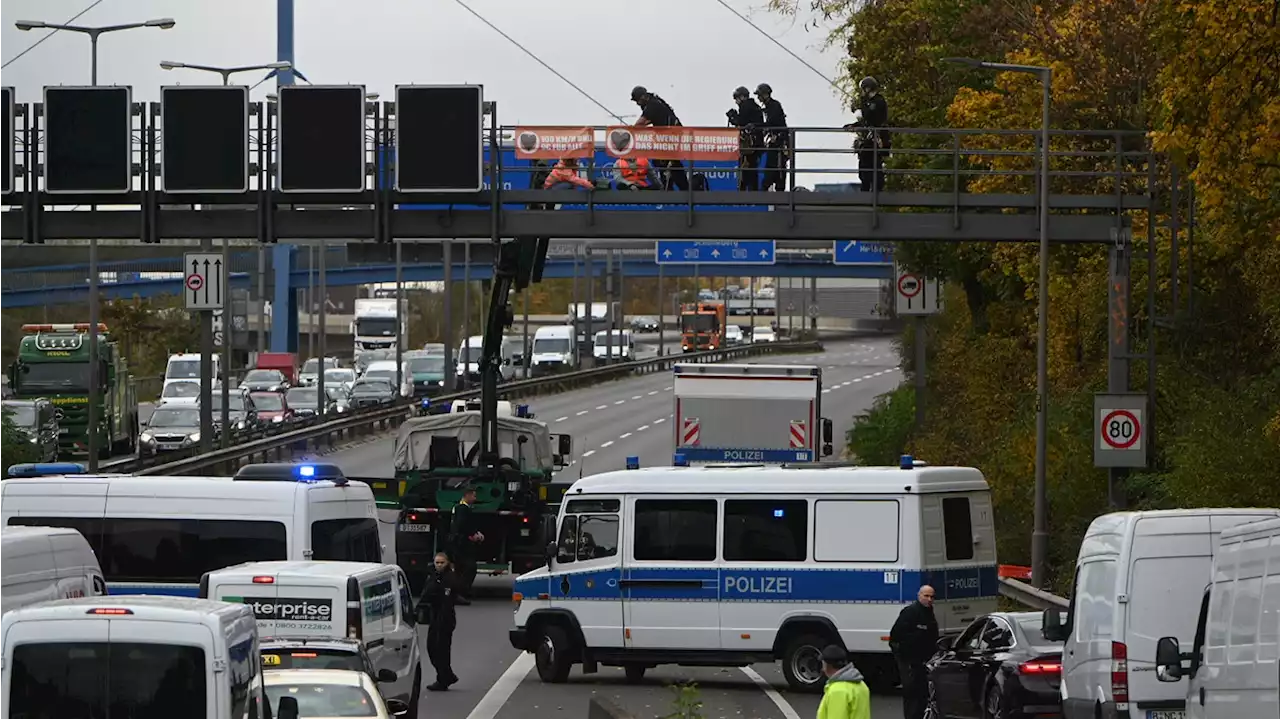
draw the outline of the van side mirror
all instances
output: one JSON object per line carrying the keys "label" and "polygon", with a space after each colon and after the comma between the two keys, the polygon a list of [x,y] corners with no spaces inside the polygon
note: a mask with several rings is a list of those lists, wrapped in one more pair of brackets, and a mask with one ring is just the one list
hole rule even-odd
{"label": "van side mirror", "polygon": [[291,696],[282,696],[279,700],[278,708],[275,715],[276,719],[299,719],[299,709],[297,699]]}
{"label": "van side mirror", "polygon": [[558,557],[558,544],[554,541],[549,541],[545,548],[544,556],[548,566]]}
{"label": "van side mirror", "polygon": [[1042,633],[1045,639],[1054,642],[1063,642],[1067,639],[1069,632],[1063,618],[1064,613],[1061,609],[1051,608],[1043,611],[1042,626]]}
{"label": "van side mirror", "polygon": [[[833,423],[831,419],[827,418],[822,418],[822,441],[829,446],[833,441]],[[832,453],[824,448],[824,452],[828,455]]]}
{"label": "van side mirror", "polygon": [[387,699],[385,702],[387,710],[391,715],[396,717],[407,716],[409,711],[409,705],[402,700],[398,699]]}
{"label": "van side mirror", "polygon": [[1161,682],[1178,682],[1183,675],[1182,656],[1178,640],[1174,637],[1164,637],[1157,641],[1155,659],[1157,679]]}
{"label": "van side mirror", "polygon": [[384,668],[378,670],[376,674],[376,681],[379,683],[389,683],[397,681],[397,674],[392,670]]}
{"label": "van side mirror", "polygon": [[828,457],[833,455],[834,453],[833,445],[830,443],[824,443],[822,447],[822,452],[824,457]]}

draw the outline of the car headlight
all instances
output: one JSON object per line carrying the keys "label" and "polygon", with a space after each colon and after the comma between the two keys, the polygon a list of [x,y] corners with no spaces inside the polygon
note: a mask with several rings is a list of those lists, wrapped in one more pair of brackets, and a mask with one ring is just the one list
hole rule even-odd
{"label": "car headlight", "polygon": [[235,423],[235,429],[240,430],[244,430],[246,427],[246,423],[243,419]]}
{"label": "car headlight", "polygon": [[34,444],[38,443],[39,439],[37,436],[33,436],[29,438],[29,442]]}
{"label": "car headlight", "polygon": [[444,382],[443,380],[440,380],[436,382],[437,386],[439,386],[443,387],[445,383]]}
{"label": "car headlight", "polygon": [[143,432],[139,438],[142,442],[150,444],[155,442],[154,437],[148,432]]}
{"label": "car headlight", "polygon": [[196,432],[186,437],[185,443],[189,443],[193,444],[199,442],[201,438],[200,432]]}
{"label": "car headlight", "polygon": [[273,416],[272,422],[275,423],[282,423],[284,419],[283,415],[278,415],[274,417]]}

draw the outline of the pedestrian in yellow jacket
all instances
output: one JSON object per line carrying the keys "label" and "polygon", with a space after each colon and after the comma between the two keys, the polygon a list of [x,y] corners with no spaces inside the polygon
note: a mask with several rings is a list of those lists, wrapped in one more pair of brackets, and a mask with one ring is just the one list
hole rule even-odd
{"label": "pedestrian in yellow jacket", "polygon": [[818,710],[817,719],[871,719],[870,702],[870,692],[857,668],[850,662],[844,648],[836,645],[830,645],[822,651],[823,670],[828,679],[824,689],[824,695]]}

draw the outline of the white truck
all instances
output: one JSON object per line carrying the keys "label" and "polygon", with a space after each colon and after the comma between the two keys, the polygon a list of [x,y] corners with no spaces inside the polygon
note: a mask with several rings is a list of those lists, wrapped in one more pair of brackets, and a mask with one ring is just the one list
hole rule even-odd
{"label": "white truck", "polygon": [[683,456],[683,462],[744,462],[773,464],[811,462],[832,454],[832,422],[821,417],[822,369],[816,366],[703,364],[681,363],[674,366],[674,454]]}
{"label": "white truck", "polygon": [[754,300],[750,298],[734,298],[726,300],[727,306],[726,310],[728,315],[776,315],[777,302],[775,298],[767,298],[757,295]]}
{"label": "white truck", "polygon": [[397,300],[393,298],[359,298],[354,301],[354,319],[350,330],[354,340],[354,352],[358,353],[384,349],[394,349],[398,340],[402,342],[407,335],[408,300],[399,300],[401,309],[401,321],[397,324]]}
{"label": "white truck", "polygon": [[614,326],[622,326],[622,308],[620,302],[594,302],[589,305],[585,303],[571,303],[566,314],[566,324],[574,324],[576,314],[577,320],[576,324],[578,331],[578,344],[585,346],[597,332],[608,329]]}

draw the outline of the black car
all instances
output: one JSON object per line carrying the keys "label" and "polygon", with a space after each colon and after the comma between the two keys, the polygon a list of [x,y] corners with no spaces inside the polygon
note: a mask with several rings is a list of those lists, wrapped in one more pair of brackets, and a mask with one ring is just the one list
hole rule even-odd
{"label": "black car", "polygon": [[358,409],[388,404],[392,403],[395,398],[395,393],[390,382],[383,379],[363,378],[356,381],[348,394],[349,398],[348,405],[354,409]]}
{"label": "black car", "polygon": [[317,414],[317,409],[321,409],[321,414],[329,414],[336,411],[336,405],[327,386],[326,390],[327,400],[323,408],[319,408],[319,386],[308,386],[291,388],[286,392],[285,397],[288,404],[293,410],[296,416],[300,418],[313,417]]}
{"label": "black car", "polygon": [[40,462],[52,462],[57,460],[60,428],[55,407],[48,398],[37,399],[3,400],[4,413],[32,447]]}
{"label": "black car", "polygon": [[632,318],[630,325],[633,332],[655,332],[659,331],[660,326],[657,320],[651,317],[645,316]]}
{"label": "black car", "polygon": [[256,369],[248,371],[239,385],[241,389],[251,392],[263,391],[274,392],[281,392],[288,388],[289,384],[288,380],[281,371],[270,369]]}
{"label": "black car", "polygon": [[1038,612],[998,613],[978,617],[959,637],[939,639],[940,652],[929,662],[929,701],[926,716],[930,719],[976,718],[1009,719],[1061,717],[1060,691],[1062,643],[1047,641],[1042,634],[1042,614]]}
{"label": "black car", "polygon": [[[257,430],[262,428],[264,424],[258,416],[257,409],[252,400],[247,394],[239,391],[229,392],[227,399],[228,417],[232,432],[248,432]],[[216,392],[213,398],[213,421],[220,429],[222,418],[222,397],[221,392]]]}

